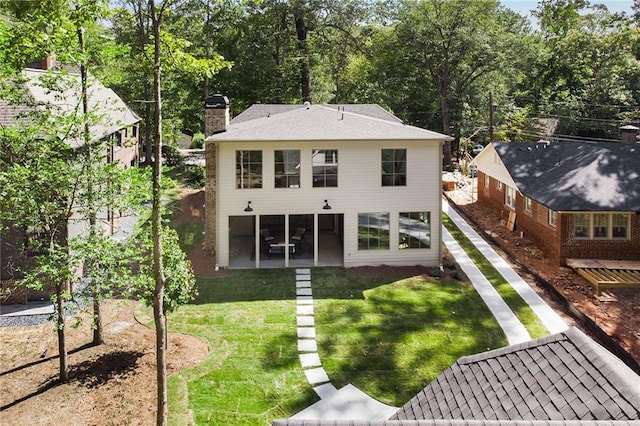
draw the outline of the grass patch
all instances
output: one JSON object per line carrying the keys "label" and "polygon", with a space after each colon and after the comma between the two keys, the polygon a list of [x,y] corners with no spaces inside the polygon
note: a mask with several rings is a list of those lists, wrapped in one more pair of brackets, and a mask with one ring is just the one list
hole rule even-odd
{"label": "grass patch", "polygon": [[461,282],[445,282],[419,277],[395,279],[366,278],[343,270],[326,268],[313,271],[316,326],[320,357],[331,380],[338,387],[351,383],[383,402],[398,406],[404,403],[456,361],[459,357],[505,346],[507,342],[498,324],[472,287]]}
{"label": "grass patch", "polygon": [[[332,382],[338,387],[351,383],[384,402],[400,406],[460,357],[507,345],[502,331],[473,288],[465,283],[440,282],[433,278],[369,278],[341,268],[312,269],[312,277],[320,358]],[[210,353],[202,363],[169,377],[169,398],[170,424],[269,425],[275,418],[287,418],[318,400],[305,378],[297,353],[295,294],[295,273],[292,269],[264,270],[233,270],[223,276],[198,280],[199,295],[195,300],[169,316],[169,330],[199,336],[208,342]]]}
{"label": "grass patch", "polygon": [[[317,398],[307,382],[299,363],[296,340],[295,293],[295,278],[293,270],[238,270],[221,277],[198,279],[199,295],[193,303],[182,307],[170,317],[170,330],[195,335],[207,340],[211,352],[203,362],[170,378],[177,391],[183,387],[178,385],[184,382],[189,406],[196,424],[255,425],[270,424],[273,419],[287,417],[313,403]],[[173,411],[185,412],[183,391],[169,394],[171,412],[176,424],[186,417]]]}
{"label": "grass patch", "polygon": [[443,224],[461,246],[515,314],[527,330],[533,339],[545,336],[549,334],[548,330],[544,326],[531,308],[516,291],[502,276],[446,214],[442,215]]}

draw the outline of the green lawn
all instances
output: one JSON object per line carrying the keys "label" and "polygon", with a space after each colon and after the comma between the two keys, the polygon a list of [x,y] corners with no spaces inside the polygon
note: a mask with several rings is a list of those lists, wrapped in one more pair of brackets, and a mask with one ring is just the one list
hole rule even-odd
{"label": "green lawn", "polygon": [[[382,401],[396,405],[402,404],[461,356],[507,345],[499,327],[472,287],[466,284],[440,282],[435,279],[409,279],[365,278],[342,268],[319,268],[312,271],[320,359],[333,382],[338,388],[350,382]],[[288,417],[318,400],[301,369],[296,346],[295,277],[292,269],[264,270],[234,270],[221,277],[198,280],[199,297],[170,316],[170,330],[200,336],[209,343],[210,353],[203,363],[169,377],[170,395],[169,407],[172,424],[187,424],[190,409],[197,424],[266,425],[276,418]]]}

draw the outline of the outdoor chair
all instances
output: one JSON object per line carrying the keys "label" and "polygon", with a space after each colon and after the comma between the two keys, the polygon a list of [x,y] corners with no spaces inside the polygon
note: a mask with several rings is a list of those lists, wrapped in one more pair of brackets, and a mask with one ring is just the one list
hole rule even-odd
{"label": "outdoor chair", "polygon": [[292,242],[297,243],[298,243],[305,240],[304,235],[304,234],[306,230],[305,228],[297,228],[295,233],[291,238]]}
{"label": "outdoor chair", "polygon": [[272,236],[267,228],[260,230],[260,232],[264,241],[268,243],[274,240],[274,237]]}

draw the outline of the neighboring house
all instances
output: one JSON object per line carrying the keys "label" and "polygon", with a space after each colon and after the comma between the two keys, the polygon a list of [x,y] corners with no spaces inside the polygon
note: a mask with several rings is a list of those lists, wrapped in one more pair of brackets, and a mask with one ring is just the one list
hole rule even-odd
{"label": "neighboring house", "polygon": [[640,375],[575,327],[564,332],[504,348],[461,358],[405,404],[388,420],[375,421],[329,420],[278,420],[273,422],[273,426],[299,426],[330,425],[334,426],[449,425],[479,426],[540,425],[587,426],[606,425],[610,426],[640,424]]}
{"label": "neighboring house", "polygon": [[[71,114],[82,114],[80,74],[52,67],[52,61],[43,61],[43,68],[27,68],[22,71],[22,78],[19,84],[24,89],[21,103],[0,101],[0,128],[18,128],[31,120],[34,113],[45,108],[55,116],[65,116]],[[119,164],[123,167],[130,167],[137,164],[139,149],[139,133],[138,129],[140,118],[110,89],[89,75],[88,98],[88,108],[95,117],[89,129],[91,141],[108,140],[109,149],[105,156],[107,161]],[[20,270],[29,264],[28,250],[24,250],[28,240],[28,231],[11,227],[4,235],[0,235],[0,280],[3,288],[10,287],[13,280],[18,280],[22,278]],[[31,298],[38,299],[44,295],[38,292],[27,294],[26,290],[18,287],[20,291],[14,291],[9,299],[4,300],[4,304],[23,303]],[[119,212],[99,212],[101,221],[106,224],[105,232],[111,233],[119,220]],[[69,220],[65,240],[80,234],[86,226],[84,222],[77,220],[72,216]],[[74,149],[81,147],[84,143],[81,137],[65,137],[65,142]],[[53,134],[63,133],[61,129],[52,129]]]}
{"label": "neighboring house", "polygon": [[544,251],[546,257],[555,264],[564,264],[567,259],[640,260],[640,145],[634,136],[627,142],[552,142],[542,141],[534,143],[510,142],[495,142],[487,146],[473,161],[478,170],[478,202],[494,211],[506,220],[515,218],[515,229],[531,240]]}
{"label": "neighboring house", "polygon": [[331,265],[357,266],[362,265],[414,265],[439,266],[441,259],[441,166],[442,144],[450,137],[406,124],[377,105],[254,105],[229,122],[229,105],[226,97],[215,95],[205,101],[205,127],[207,164],[205,245],[215,255],[217,266],[235,268],[283,267]]}

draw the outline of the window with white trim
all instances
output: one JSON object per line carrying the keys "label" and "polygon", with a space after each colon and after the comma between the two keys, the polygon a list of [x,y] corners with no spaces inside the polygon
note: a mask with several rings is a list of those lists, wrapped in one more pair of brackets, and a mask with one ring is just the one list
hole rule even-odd
{"label": "window with white trim", "polygon": [[502,186],[503,186],[501,181],[497,180],[496,181],[496,189],[499,189],[497,190],[502,191]]}
{"label": "window with white trim", "polygon": [[516,189],[509,186],[506,186],[505,197],[505,205],[511,209],[515,209],[516,199]]}
{"label": "window with white trim", "polygon": [[338,187],[338,150],[317,149],[312,151],[312,163],[313,187]]}
{"label": "window with white trim", "polygon": [[629,228],[630,214],[614,213],[612,215],[612,235],[611,233],[613,239],[625,239],[629,238]]}
{"label": "window with white trim", "polygon": [[275,188],[300,188],[300,150],[275,150],[274,155],[274,166]]}
{"label": "window with white trim", "polygon": [[485,188],[489,188],[490,184],[490,176],[485,174],[484,177],[484,184]]}
{"label": "window with white trim", "polygon": [[399,249],[422,248],[430,248],[431,243],[430,226],[430,212],[399,212]]}
{"label": "window with white trim", "polygon": [[590,214],[573,214],[573,234],[575,238],[589,238],[590,220]]}
{"label": "window with white trim", "polygon": [[532,202],[531,198],[525,196],[523,200],[524,208],[525,211],[529,213],[533,212],[532,211]]}
{"label": "window with white trim", "polygon": [[381,149],[381,186],[406,186],[407,178],[407,149]]}
{"label": "window with white trim", "polygon": [[577,239],[599,239],[603,240],[620,239],[629,239],[630,217],[629,213],[576,213],[572,215],[573,217],[573,237]]}
{"label": "window with white trim", "polygon": [[253,188],[262,188],[262,151],[258,150],[240,150],[236,152],[236,188],[240,189]]}
{"label": "window with white trim", "polygon": [[390,213],[358,213],[358,250],[371,250],[384,249],[388,250],[390,247]]}
{"label": "window with white trim", "polygon": [[555,228],[557,224],[557,212],[550,209],[548,211],[548,221],[549,225]]}
{"label": "window with white trim", "polygon": [[593,214],[593,230],[592,234],[594,239],[609,239],[609,218],[610,218],[609,214]]}

